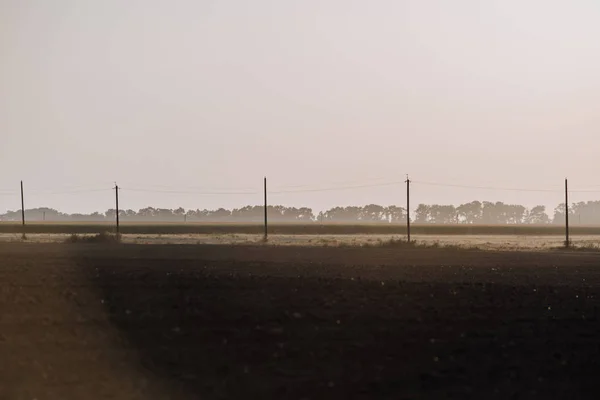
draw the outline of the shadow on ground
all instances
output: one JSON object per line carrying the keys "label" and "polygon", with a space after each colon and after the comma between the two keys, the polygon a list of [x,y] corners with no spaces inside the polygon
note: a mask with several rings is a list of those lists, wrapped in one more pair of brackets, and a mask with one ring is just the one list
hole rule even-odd
{"label": "shadow on ground", "polygon": [[[269,276],[257,273],[264,265],[248,262],[122,258],[118,260],[86,259],[83,263],[114,324],[137,350],[143,366],[170,385],[182,398],[396,398],[569,398],[585,398],[597,388],[600,323],[595,314],[597,303],[592,288],[514,284],[418,282],[321,277],[317,270],[301,277]],[[344,266],[327,266],[329,270]]]}

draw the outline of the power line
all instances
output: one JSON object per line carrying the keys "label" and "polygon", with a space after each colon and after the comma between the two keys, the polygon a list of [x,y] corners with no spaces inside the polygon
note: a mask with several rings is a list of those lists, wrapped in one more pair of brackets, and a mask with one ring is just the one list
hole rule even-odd
{"label": "power line", "polygon": [[[363,185],[363,182],[369,182],[385,180],[389,180],[389,177],[379,177],[377,178],[366,178],[358,180],[347,180],[343,181],[329,182],[321,184],[312,184],[292,185],[278,186],[276,190],[280,191],[284,191],[288,189],[303,188],[310,188],[306,190],[316,191],[320,189],[318,188],[324,186],[327,190],[327,186],[336,185]],[[375,184],[373,183],[369,183],[368,185]],[[364,183],[365,185],[368,183]]]}
{"label": "power line", "polygon": [[130,188],[120,188],[120,190],[136,192],[155,193],[181,194],[186,194],[209,195],[248,195],[259,194],[259,191],[249,192],[218,192],[196,191],[190,191],[168,190],[154,190],[150,189]]}
{"label": "power line", "polygon": [[570,193],[600,193],[600,190],[569,190]]}
{"label": "power line", "polygon": [[[476,186],[468,185],[452,184],[438,183],[419,181],[410,181],[413,183],[430,186],[448,187],[470,189],[492,190],[501,191],[533,192],[547,192],[552,193],[563,192],[563,190],[555,189],[538,189],[516,188],[497,187],[485,186]],[[600,193],[600,190],[586,190],[577,189],[573,190],[569,190],[570,193]]]}
{"label": "power line", "polygon": [[[210,193],[224,194],[233,193],[247,193],[252,194],[259,193],[254,188],[246,187],[238,187],[234,188],[230,187],[214,187],[210,188],[194,186],[176,186],[168,185],[153,184],[149,185],[144,185],[142,189],[138,187],[134,190],[142,191],[140,190],[161,192]],[[365,183],[369,182],[385,180],[389,180],[389,177],[380,177],[376,178],[368,178],[357,180],[350,180],[322,183],[324,184],[304,184],[277,186],[275,190],[281,192],[297,188],[299,189],[304,188],[311,191],[316,191],[322,188],[329,190],[327,186],[336,185],[379,185],[372,183]],[[135,187],[135,184],[131,186]]]}
{"label": "power line", "polygon": [[[246,191],[251,192],[255,190],[255,188],[247,187],[242,188],[240,187],[235,188],[227,187],[216,187],[210,188],[195,186],[175,186],[169,185],[151,184],[149,185],[143,185],[143,189],[137,189],[140,190],[155,190],[159,191],[164,190],[184,191],[197,192],[230,192],[228,191],[237,192]],[[135,182],[131,187],[136,187]]]}
{"label": "power line", "polygon": [[482,186],[475,186],[455,184],[450,184],[438,183],[419,181],[410,181],[413,183],[430,186],[451,187],[457,188],[489,190],[506,191],[534,192],[562,192],[561,190],[555,189],[535,189],[513,188],[498,187]]}
{"label": "power line", "polygon": [[52,185],[51,187],[45,186],[47,187],[41,186],[35,186],[37,190],[43,191],[66,190],[64,191],[77,190],[95,189],[97,188],[109,186],[113,184],[113,182],[107,181],[97,181],[84,184],[78,184],[56,185]]}
{"label": "power line", "polygon": [[594,185],[586,185],[585,187],[593,188],[598,187],[600,187],[600,185],[596,184],[592,184]]}
{"label": "power line", "polygon": [[[278,190],[269,191],[269,194],[303,193],[308,192],[319,192],[345,190],[373,187],[379,187],[395,185],[404,183],[404,181],[393,181],[391,182],[375,183],[356,185],[351,185],[331,187],[311,188],[302,189]],[[165,190],[136,188],[126,188],[120,188],[123,190],[136,192],[157,193],[182,194],[215,195],[251,195],[260,194],[260,191],[207,191],[185,190]],[[296,186],[300,188],[304,186]]]}
{"label": "power line", "polygon": [[291,190],[287,190],[271,191],[268,193],[273,194],[296,193],[313,192],[320,192],[329,191],[344,190],[361,188],[389,186],[396,185],[404,183],[404,181],[392,181],[394,182],[389,182],[373,184],[356,185],[335,187],[323,188],[305,189]]}
{"label": "power line", "polygon": [[[279,189],[268,192],[271,194],[283,194],[324,192],[338,191],[376,187],[381,187],[399,185],[405,183],[405,181],[394,181],[336,186],[322,187],[311,187],[307,185],[284,186]],[[229,191],[215,190],[155,189],[136,187],[119,188],[126,191],[149,193],[181,194],[200,195],[258,195],[262,192],[258,190],[233,190]],[[545,189],[537,188],[533,189],[523,188],[468,185],[445,183],[441,183],[422,181],[416,181],[411,180],[412,184],[431,186],[470,189],[524,192],[533,192],[562,193],[561,189]],[[70,194],[78,194],[100,192],[108,191],[113,189],[107,188],[84,189],[83,187],[80,189],[57,191],[33,191],[31,194],[36,196]],[[600,193],[600,189],[595,190],[587,189],[581,189],[579,190],[570,190],[569,193]],[[11,191],[0,191],[0,196],[16,196],[19,192]],[[161,186],[166,188],[169,186]]]}
{"label": "power line", "polygon": [[95,192],[108,191],[112,189],[102,188],[104,189],[83,189],[79,190],[63,191],[34,191],[30,193],[33,195],[49,195],[70,194],[91,193]]}

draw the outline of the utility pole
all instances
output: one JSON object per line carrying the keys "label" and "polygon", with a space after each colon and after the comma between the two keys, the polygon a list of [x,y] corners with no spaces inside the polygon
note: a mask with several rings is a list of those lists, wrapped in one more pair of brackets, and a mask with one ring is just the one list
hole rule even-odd
{"label": "utility pole", "polygon": [[[21,207],[22,215],[22,226],[25,227],[25,215],[24,198],[24,194],[23,181],[21,181],[21,203],[22,209]],[[23,230],[23,235],[25,235],[25,233]]]}
{"label": "utility pole", "polygon": [[267,241],[268,237],[268,221],[267,210],[268,206],[267,197],[267,179],[268,178],[264,177],[264,241]]}
{"label": "utility pole", "polygon": [[565,243],[565,247],[570,247],[569,230],[569,213],[568,192],[568,181],[565,177],[565,215],[566,229],[565,233],[566,237]]}
{"label": "utility pole", "polygon": [[116,199],[115,197],[116,205],[116,231],[117,237],[120,233],[120,229],[119,212],[119,188],[117,184],[115,182],[115,189]]}
{"label": "utility pole", "polygon": [[406,205],[407,211],[406,209],[407,217],[407,239],[410,244],[411,240],[411,234],[410,213],[410,180],[407,173],[406,186],[407,196]]}

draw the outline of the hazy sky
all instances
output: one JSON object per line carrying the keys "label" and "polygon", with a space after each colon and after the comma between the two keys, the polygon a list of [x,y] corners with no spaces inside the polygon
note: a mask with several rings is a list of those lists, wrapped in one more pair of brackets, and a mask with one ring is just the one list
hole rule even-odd
{"label": "hazy sky", "polygon": [[[27,207],[46,205],[70,212],[103,210],[113,206],[112,182],[123,186],[122,207],[135,209],[146,206],[198,208],[229,207],[261,203],[262,176],[267,175],[271,189],[294,190],[399,182],[408,174],[416,181],[465,185],[559,190],[553,192],[520,192],[413,185],[413,203],[455,203],[477,199],[553,205],[561,202],[563,179],[568,175],[573,188],[600,190],[600,5],[597,0],[297,0],[212,1],[192,0],[0,0],[0,211],[21,208],[16,193],[21,178],[26,182]],[[322,207],[369,203],[404,205],[404,185],[271,195],[271,203]],[[600,193],[577,193],[573,201],[600,198]],[[230,192],[258,192],[254,194],[206,195],[199,192]]]}

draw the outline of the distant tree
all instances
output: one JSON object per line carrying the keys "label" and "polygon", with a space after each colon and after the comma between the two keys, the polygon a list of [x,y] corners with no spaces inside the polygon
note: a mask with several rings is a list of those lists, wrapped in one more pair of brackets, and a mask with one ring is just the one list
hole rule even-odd
{"label": "distant tree", "polygon": [[552,220],[553,224],[565,224],[565,219],[566,221],[565,214],[565,210],[566,208],[565,203],[560,203],[559,205],[555,207],[554,212],[553,218]]}
{"label": "distant tree", "polygon": [[524,222],[528,224],[549,224],[549,217],[546,213],[545,206],[539,205],[534,207],[526,213],[526,216]]}
{"label": "distant tree", "polygon": [[302,208],[288,207],[284,207],[282,211],[282,220],[290,222],[297,222],[301,221],[308,222],[314,220],[314,216],[312,210],[312,209],[304,207]]}
{"label": "distant tree", "polygon": [[477,201],[474,201],[469,203],[463,204],[457,207],[456,210],[458,217],[460,221],[469,224],[475,224],[481,221],[483,212],[483,206],[481,202]]}
{"label": "distant tree", "polygon": [[600,201],[588,201],[586,202],[581,202],[572,204],[571,209],[574,218],[573,222],[579,224],[592,224],[596,225],[600,224]]}
{"label": "distant tree", "polygon": [[138,214],[138,218],[142,220],[152,220],[157,214],[157,212],[155,208],[151,207],[145,207],[147,208],[140,209],[137,214]]}
{"label": "distant tree", "polygon": [[323,215],[324,221],[341,222],[359,222],[360,218],[363,207],[351,206],[347,207],[335,207],[331,209],[326,211]]}
{"label": "distant tree", "polygon": [[437,224],[445,224],[456,223],[456,210],[454,206],[450,205],[439,205],[435,205],[429,206],[428,213],[427,222]]}
{"label": "distant tree", "polygon": [[319,222],[323,222],[324,221],[325,215],[323,211],[320,211],[317,217],[317,221]]}
{"label": "distant tree", "polygon": [[419,204],[415,210],[415,223],[421,223],[419,224],[429,223],[429,215],[431,206],[429,206],[425,204]]}
{"label": "distant tree", "polygon": [[[551,220],[544,206],[538,205],[529,210],[522,205],[485,201],[473,201],[458,206],[434,204],[419,204],[414,211],[415,223],[449,224],[453,223],[480,224],[544,224],[549,223],[564,224],[564,204],[559,204],[555,209]],[[311,208],[274,205],[268,207],[269,220],[276,222],[298,222],[309,223],[315,221],[349,223],[367,222],[372,223],[398,223],[406,221],[406,209],[393,205],[385,207],[376,204],[369,204],[362,206],[337,206],[325,211],[320,211],[316,217]],[[222,222],[230,221],[249,222],[262,222],[264,210],[262,205],[250,205],[230,210],[220,208],[215,210],[199,209],[186,210],[182,207],[174,209],[147,207],[137,211],[120,209],[119,217],[127,221],[183,221],[185,217],[189,221]],[[26,220],[69,221],[102,221],[115,219],[115,209],[110,209],[103,213],[95,212],[91,214],[66,214],[51,208],[42,207],[25,210]],[[600,201],[586,201],[572,204],[569,208],[572,223],[593,224],[600,224]],[[21,211],[8,211],[0,216],[0,220],[17,222],[21,220]]]}
{"label": "distant tree", "polygon": [[133,211],[135,210],[128,209],[127,210],[123,210],[122,215],[121,213],[120,218],[124,221],[134,221],[138,219],[137,212]]}
{"label": "distant tree", "polygon": [[501,207],[504,203],[498,202],[495,203],[487,201],[482,202],[482,213],[481,222],[484,224],[496,224],[501,223]]}
{"label": "distant tree", "polygon": [[365,222],[382,222],[385,217],[385,210],[382,206],[374,204],[365,205],[359,213],[359,220]]}
{"label": "distant tree", "polygon": [[524,223],[527,215],[527,208],[521,205],[506,205],[504,215],[505,223],[512,224],[520,224]]}
{"label": "distant tree", "polygon": [[384,213],[386,221],[390,223],[398,223],[406,221],[406,211],[404,208],[392,205],[385,208]]}
{"label": "distant tree", "polygon": [[[257,222],[261,221],[264,217],[264,210],[263,206],[246,206],[239,209],[232,210],[230,215],[232,220],[238,221],[251,222]],[[267,213],[273,215],[272,207],[267,209]]]}
{"label": "distant tree", "polygon": [[302,221],[306,222],[313,221],[315,218],[312,208],[302,207],[300,208],[299,208],[296,216],[296,220],[298,221]]}
{"label": "distant tree", "polygon": [[103,215],[98,212],[94,212],[89,216],[91,221],[101,221],[105,219],[104,215]]}
{"label": "distant tree", "polygon": [[227,210],[223,208],[219,208],[219,209],[212,212],[211,212],[209,217],[211,221],[216,222],[221,222],[229,220],[231,216],[231,211]]}

